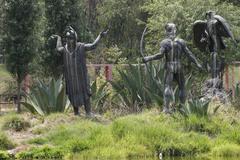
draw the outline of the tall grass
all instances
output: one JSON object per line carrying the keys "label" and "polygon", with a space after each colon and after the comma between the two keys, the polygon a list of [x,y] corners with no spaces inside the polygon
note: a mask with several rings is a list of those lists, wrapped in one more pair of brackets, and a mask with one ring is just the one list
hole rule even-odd
{"label": "tall grass", "polygon": [[[136,159],[157,157],[161,153],[164,157],[189,156],[206,155],[210,157],[237,157],[240,144],[239,133],[240,129],[239,120],[233,124],[226,120],[224,116],[218,115],[208,118],[199,116],[192,114],[186,118],[177,112],[171,116],[159,113],[154,110],[142,113],[117,118],[111,122],[100,121],[96,122],[83,118],[71,116],[67,114],[53,114],[46,116],[44,125],[40,125],[42,132],[35,138],[26,142],[32,145],[40,146],[39,149],[34,148],[21,154],[22,157],[26,156],[37,157],[40,155],[54,157],[60,155],[59,153],[63,153],[72,159]],[[51,146],[51,149],[42,149],[42,147]]]}

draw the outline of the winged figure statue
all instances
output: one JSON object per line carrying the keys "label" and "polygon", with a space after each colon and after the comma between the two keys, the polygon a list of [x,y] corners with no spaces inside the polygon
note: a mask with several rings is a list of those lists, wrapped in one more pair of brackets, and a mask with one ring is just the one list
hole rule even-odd
{"label": "winged figure statue", "polygon": [[193,32],[194,38],[193,36],[194,43],[199,50],[203,52],[205,52],[209,51],[211,54],[211,70],[212,78],[222,78],[224,69],[224,59],[222,55],[220,55],[220,51],[225,49],[226,47],[225,42],[224,44],[223,38],[230,38],[237,47],[237,43],[232,32],[230,28],[230,26],[227,22],[222,16],[218,15],[216,15],[214,11],[208,11],[206,14],[206,20],[198,20],[194,22],[193,27]]}

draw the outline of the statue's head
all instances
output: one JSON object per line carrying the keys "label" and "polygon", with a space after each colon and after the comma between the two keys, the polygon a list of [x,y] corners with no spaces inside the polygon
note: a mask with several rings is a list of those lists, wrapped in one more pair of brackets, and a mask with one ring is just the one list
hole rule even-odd
{"label": "statue's head", "polygon": [[215,15],[215,11],[207,11],[206,14],[206,19],[212,19]]}
{"label": "statue's head", "polygon": [[177,29],[175,24],[173,23],[168,23],[165,25],[165,29],[167,37],[173,38],[177,37],[176,36]]}
{"label": "statue's head", "polygon": [[66,38],[68,42],[76,42],[77,40],[77,34],[74,29],[70,26],[67,26],[66,31]]}

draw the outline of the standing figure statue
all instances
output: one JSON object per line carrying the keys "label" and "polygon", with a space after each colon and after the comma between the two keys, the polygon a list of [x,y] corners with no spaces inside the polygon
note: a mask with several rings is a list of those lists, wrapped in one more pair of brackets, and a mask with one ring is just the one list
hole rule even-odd
{"label": "standing figure statue", "polygon": [[211,73],[212,79],[222,79],[224,70],[224,59],[223,55],[220,55],[220,51],[226,48],[226,46],[222,38],[224,37],[231,38],[233,42],[237,45],[237,44],[232,33],[230,29],[230,27],[226,20],[222,17],[218,15],[216,15],[214,11],[208,11],[206,14],[206,19],[208,19],[204,21],[200,20],[195,21],[193,26],[194,42],[196,46],[201,50],[199,51],[205,52],[209,50],[211,54]]}
{"label": "standing figure statue", "polygon": [[168,23],[165,27],[166,34],[166,38],[161,42],[160,47],[160,52],[155,55],[150,56],[146,57],[143,58],[143,62],[145,63],[149,61],[156,60],[163,58],[165,55],[165,63],[164,70],[165,68],[164,79],[164,107],[163,112],[166,113],[171,113],[170,108],[170,102],[173,96],[173,91],[172,87],[173,83],[173,79],[174,81],[175,79],[179,87],[179,98],[181,103],[184,104],[186,99],[185,82],[184,72],[182,64],[182,58],[186,55],[192,62],[196,64],[198,68],[202,69],[202,67],[190,50],[188,48],[184,40],[182,39],[176,38],[176,25],[172,23]]}
{"label": "standing figure statue", "polygon": [[66,45],[62,45],[61,37],[57,35],[53,35],[52,38],[57,38],[57,43],[56,48],[58,52],[62,52],[63,53],[64,61],[64,75],[66,83],[66,94],[67,94],[72,105],[74,109],[74,114],[76,115],[80,115],[79,110],[80,106],[84,105],[85,106],[86,116],[91,116],[91,108],[90,99],[91,93],[90,88],[90,84],[88,76],[87,68],[86,63],[86,51],[89,51],[95,49],[100,40],[100,39],[106,35],[108,31],[101,32],[94,42],[89,44],[81,43],[82,42],[77,42],[77,34],[74,29],[70,26],[69,25],[66,29]]}

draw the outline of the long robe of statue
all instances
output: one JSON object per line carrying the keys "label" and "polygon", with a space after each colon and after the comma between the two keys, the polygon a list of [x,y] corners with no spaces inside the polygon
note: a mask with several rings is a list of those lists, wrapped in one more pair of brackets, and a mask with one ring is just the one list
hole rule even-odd
{"label": "long robe of statue", "polygon": [[85,110],[87,115],[91,115],[91,111],[90,96],[91,96],[90,85],[86,63],[86,51],[89,51],[95,49],[100,40],[103,36],[107,34],[107,32],[101,32],[99,36],[97,38],[93,43],[88,44],[77,42],[77,34],[73,28],[71,27],[67,27],[66,36],[67,43],[63,46],[61,41],[61,37],[56,35],[54,35],[54,37],[58,37],[57,43],[57,47],[56,47],[58,51],[63,53],[64,61],[64,75],[66,83],[66,93],[68,96],[70,101],[74,108],[74,111],[75,115],[79,115],[79,107],[83,105],[85,106]]}

